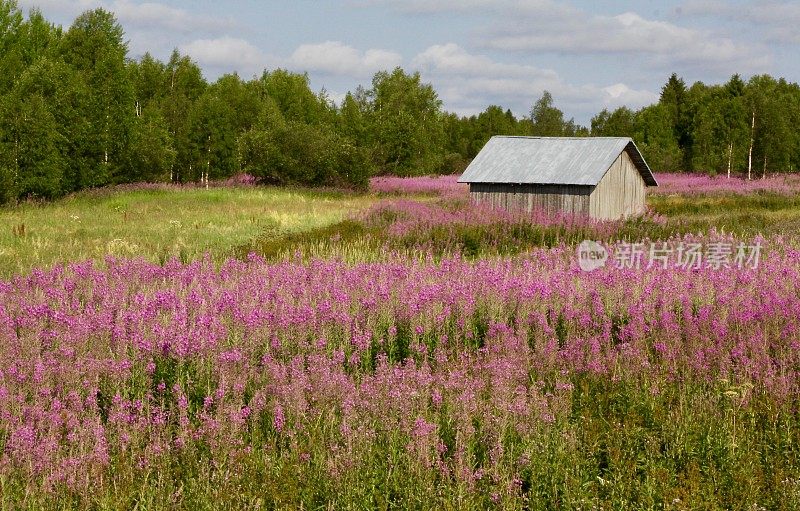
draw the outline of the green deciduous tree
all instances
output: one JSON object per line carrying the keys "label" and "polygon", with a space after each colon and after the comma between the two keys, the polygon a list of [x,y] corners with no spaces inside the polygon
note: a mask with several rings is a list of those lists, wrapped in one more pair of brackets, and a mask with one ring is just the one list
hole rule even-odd
{"label": "green deciduous tree", "polygon": [[85,114],[90,126],[90,132],[82,142],[83,153],[93,162],[88,172],[80,177],[80,187],[96,186],[125,181],[127,148],[126,143],[130,138],[135,112],[134,90],[125,63],[127,49],[122,28],[111,13],[101,9],[85,12],[77,18],[61,42],[59,52],[64,61],[79,71],[92,94]]}
{"label": "green deciduous tree", "polygon": [[13,94],[6,97],[0,108],[2,112],[0,119],[0,130],[2,134],[0,154],[3,160],[0,166],[5,169],[3,180],[11,182],[15,195],[22,197],[35,197],[52,198],[60,195],[66,163],[59,150],[62,143],[56,120],[48,108],[46,99],[39,94],[35,94],[22,97]]}
{"label": "green deciduous tree", "polygon": [[626,107],[620,107],[611,112],[605,109],[591,119],[591,134],[594,136],[606,136],[631,137],[635,134],[636,114],[632,110]]}
{"label": "green deciduous tree", "polygon": [[544,91],[542,95],[533,106],[530,113],[531,130],[530,133],[535,136],[553,137],[562,136],[574,136],[578,128],[572,118],[566,122],[562,111],[554,106],[553,97],[549,91]]}
{"label": "green deciduous tree", "polygon": [[236,149],[239,135],[251,129],[255,123],[261,108],[258,87],[254,84],[245,84],[236,74],[223,76],[203,93],[194,104],[190,117],[189,138],[195,161],[193,167],[203,179],[216,179],[229,177],[239,170]]}
{"label": "green deciduous tree", "polygon": [[370,139],[370,130],[369,119],[370,105],[366,93],[363,89],[358,89],[355,94],[348,92],[343,101],[337,117],[338,131],[343,135],[359,143],[363,146],[368,146]]}
{"label": "green deciduous tree", "polygon": [[751,147],[748,153],[748,176],[758,174],[764,177],[769,170],[783,171],[790,167],[797,139],[796,129],[793,124],[798,115],[787,108],[792,102],[792,93],[797,94],[797,85],[791,86],[784,80],[776,80],[768,75],[752,76],[746,89],[745,100],[751,115]]}
{"label": "green deciduous tree", "polygon": [[[74,69],[62,62],[43,58],[27,69],[17,82],[9,98],[12,104],[25,102],[28,98],[39,97],[43,99],[47,113],[46,118],[52,118],[53,139],[59,156],[65,163],[65,170],[49,174],[60,182],[49,185],[49,189],[69,192],[80,188],[80,176],[84,174],[91,163],[82,152],[82,142],[89,133],[89,125],[85,115],[89,102],[90,94],[81,77]],[[30,145],[49,143],[48,139],[43,138],[38,141],[36,139],[24,142]],[[20,172],[27,172],[22,166]],[[30,131],[27,136],[35,136]]]}
{"label": "green deciduous tree", "polygon": [[372,103],[371,118],[371,125],[374,132],[376,147],[375,152],[377,164],[383,172],[401,175],[421,175],[436,173],[443,165],[444,133],[442,118],[441,102],[431,84],[422,84],[419,73],[407,74],[399,67],[390,72],[379,72],[374,76],[369,94]]}
{"label": "green deciduous tree", "polygon": [[166,66],[165,73],[165,85],[166,91],[160,102],[160,107],[175,148],[175,162],[170,173],[170,181],[181,182],[195,179],[198,174],[194,172],[197,159],[196,154],[191,138],[191,114],[194,108],[194,104],[205,91],[208,86],[199,67],[187,56],[181,56],[178,51],[174,50]]}
{"label": "green deciduous tree", "polygon": [[130,181],[169,181],[176,157],[176,151],[173,146],[173,141],[162,113],[156,104],[152,103],[143,108],[134,123],[129,150],[129,159],[130,171],[128,177]]}
{"label": "green deciduous tree", "polygon": [[166,65],[153,57],[148,53],[146,53],[139,61],[130,61],[128,64],[128,72],[133,86],[136,114],[140,115],[142,110],[147,106],[151,104],[160,102],[169,92],[169,74]]}
{"label": "green deciduous tree", "polygon": [[23,16],[15,1],[0,0],[0,96],[13,88],[14,82],[24,70],[24,59],[22,53],[21,31],[23,23]]}
{"label": "green deciduous tree", "polygon": [[194,104],[189,117],[189,134],[190,156],[192,160],[185,174],[191,180],[228,177],[233,174],[237,167],[236,151],[237,137],[233,113],[229,110],[225,100],[217,95],[214,91],[209,90],[200,97]]}
{"label": "green deciduous tree", "polygon": [[263,94],[270,97],[274,100],[285,119],[308,124],[314,124],[322,122],[332,122],[334,118],[334,113],[324,95],[315,94],[310,88],[307,74],[293,73],[280,68],[270,72],[265,71],[259,81]]}
{"label": "green deciduous tree", "polygon": [[721,125],[722,137],[726,144],[727,155],[725,168],[728,178],[734,169],[744,168],[744,155],[748,137],[747,109],[745,103],[745,84],[737,73],[724,86],[724,96],[720,99],[722,113],[721,118]]}
{"label": "green deciduous tree", "polygon": [[244,171],[259,178],[265,182],[279,184],[329,185],[342,185],[360,187],[365,187],[369,176],[369,162],[362,149],[358,147],[349,139],[321,126],[315,126],[288,120],[287,122],[268,131],[261,129],[250,130],[241,137],[239,151]]}
{"label": "green deciduous tree", "polygon": [[57,51],[62,35],[62,29],[53,25],[44,18],[40,11],[36,9],[32,9],[29,14],[28,18],[22,23],[19,33],[20,37],[19,41],[18,50],[25,68],[33,65],[41,59],[46,58],[52,59]]}

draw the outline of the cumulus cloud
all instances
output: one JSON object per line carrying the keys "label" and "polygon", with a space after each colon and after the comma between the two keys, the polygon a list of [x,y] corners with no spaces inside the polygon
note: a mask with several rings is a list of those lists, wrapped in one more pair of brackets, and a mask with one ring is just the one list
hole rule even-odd
{"label": "cumulus cloud", "polygon": [[231,17],[217,17],[194,14],[186,10],[154,2],[138,2],[127,0],[104,1],[100,0],[20,0],[19,4],[23,9],[38,8],[49,13],[53,13],[72,18],[87,10],[98,8],[102,8],[114,13],[120,22],[126,27],[148,32],[163,30],[184,33],[195,31],[220,32],[234,28],[236,24]]}
{"label": "cumulus cloud", "polygon": [[190,56],[202,66],[224,72],[231,72],[236,71],[247,77],[257,74],[267,67],[271,58],[255,46],[243,39],[225,36],[214,39],[198,39],[180,46],[180,51]]}
{"label": "cumulus cloud", "polygon": [[732,4],[716,0],[689,0],[675,10],[678,19],[683,19],[695,17],[714,17],[736,22],[746,27],[754,27],[766,37],[768,41],[791,45],[800,44],[800,32],[798,28],[800,24],[800,3],[769,0],[763,0],[752,2],[748,4]]}
{"label": "cumulus cloud", "polygon": [[622,106],[627,106],[635,108],[652,104],[659,100],[659,94],[646,90],[635,90],[623,83],[617,83],[601,88],[605,96],[601,98],[603,107],[612,109]]}
{"label": "cumulus cloud", "polygon": [[159,27],[173,31],[188,32],[196,31],[217,32],[232,29],[238,25],[231,17],[216,17],[194,14],[185,10],[158,3],[149,2],[139,3],[126,0],[116,0],[108,6],[116,14],[122,22],[139,27]]}
{"label": "cumulus cloud", "polygon": [[[624,12],[613,15],[593,13],[576,7],[568,3],[549,0],[371,0],[370,4],[381,4],[407,14],[447,13],[457,15],[468,13],[479,13],[486,20],[485,27],[477,34],[482,46],[495,50],[518,52],[533,55],[542,53],[637,58],[637,65],[668,71],[691,68],[717,71],[723,75],[730,72],[760,72],[771,63],[769,55],[762,45],[738,41],[737,35],[679,25],[669,21],[648,19],[635,12]],[[800,38],[800,33],[795,28],[798,24],[796,11],[800,11],[800,5],[784,3],[774,0],[764,0],[758,4],[770,4],[768,9],[753,8],[751,12],[737,14],[743,18],[758,18],[782,20],[783,33],[774,28],[775,37]],[[708,12],[737,12],[738,7],[712,0],[687,0],[696,4],[695,13],[705,8]]]}
{"label": "cumulus cloud", "polygon": [[569,84],[556,71],[525,64],[512,64],[498,62],[487,56],[473,54],[454,43],[430,46],[412,60],[412,66],[421,72],[424,79],[431,81],[443,100],[447,108],[465,115],[478,113],[492,103],[511,108],[518,115],[527,115],[533,103],[546,89],[553,94],[558,104],[569,115],[577,115],[580,119],[596,112],[598,106],[610,108],[625,105],[635,108],[649,104],[658,99],[658,95],[650,91],[633,89],[622,82],[606,86]]}
{"label": "cumulus cloud", "polygon": [[412,65],[422,71],[433,71],[454,75],[477,76],[502,76],[510,78],[521,78],[543,80],[552,80],[557,79],[557,74],[551,70],[540,69],[534,66],[527,65],[498,63],[485,56],[471,54],[454,42],[441,45],[435,45],[428,48],[413,59]]}
{"label": "cumulus cloud", "polygon": [[380,70],[390,70],[402,63],[402,56],[395,52],[379,49],[370,49],[362,51],[337,41],[328,41],[323,43],[313,44],[303,44],[296,49],[288,60],[289,66],[295,69],[332,75],[344,75],[361,78],[369,76]]}
{"label": "cumulus cloud", "polygon": [[490,7],[499,3],[497,0],[362,0],[351,2],[356,6],[361,7],[365,6],[386,5],[405,13],[425,14],[439,12],[466,12],[477,9]]}
{"label": "cumulus cloud", "polygon": [[18,4],[20,8],[27,9],[37,8],[44,11],[70,15],[99,6],[99,2],[95,0],[18,0]]}
{"label": "cumulus cloud", "polygon": [[730,38],[713,35],[709,32],[680,26],[664,21],[647,20],[635,12],[627,12],[614,16],[584,15],[580,17],[568,16],[538,24],[520,23],[510,29],[487,37],[486,45],[496,49],[519,51],[581,54],[637,55],[650,59],[647,65],[666,66],[677,64],[710,66],[727,69],[732,62],[741,67],[756,68],[764,66],[767,62],[765,57],[754,52],[752,46],[738,43]]}

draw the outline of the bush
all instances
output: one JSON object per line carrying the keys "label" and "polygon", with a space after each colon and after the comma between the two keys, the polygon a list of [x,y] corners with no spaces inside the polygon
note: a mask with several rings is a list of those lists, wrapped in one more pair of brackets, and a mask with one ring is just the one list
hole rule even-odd
{"label": "bush", "polygon": [[367,187],[370,170],[368,159],[363,150],[355,145],[350,139],[337,134],[323,126],[316,126],[290,121],[271,130],[254,129],[244,134],[240,139],[239,148],[242,170],[267,183],[315,185],[342,185],[363,188]]}

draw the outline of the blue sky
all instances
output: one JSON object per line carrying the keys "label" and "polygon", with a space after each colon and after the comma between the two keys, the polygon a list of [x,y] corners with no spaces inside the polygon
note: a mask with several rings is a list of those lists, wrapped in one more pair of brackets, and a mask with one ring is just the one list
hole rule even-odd
{"label": "blue sky", "polygon": [[368,86],[375,71],[401,66],[409,71],[420,71],[424,80],[433,84],[448,110],[463,114],[477,113],[492,103],[511,109],[518,115],[526,114],[543,90],[549,90],[564,113],[584,125],[598,110],[624,105],[639,107],[656,101],[661,86],[673,71],[689,82],[723,83],[736,71],[746,77],[764,73],[800,81],[800,2],[780,0],[733,1],[709,0],[648,1],[456,0],[231,1],[45,0],[18,0],[21,8],[39,7],[48,19],[67,26],[81,11],[101,6],[115,13],[126,31],[132,57],[148,51],[163,59],[176,47],[196,60],[210,80],[234,70],[246,78],[277,67],[308,72],[314,89],[325,88],[335,101],[360,84]]}

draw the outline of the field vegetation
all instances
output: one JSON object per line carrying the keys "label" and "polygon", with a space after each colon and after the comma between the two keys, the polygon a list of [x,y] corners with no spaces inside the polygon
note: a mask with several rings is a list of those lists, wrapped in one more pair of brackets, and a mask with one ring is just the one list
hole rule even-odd
{"label": "field vegetation", "polygon": [[265,188],[248,186],[211,188],[158,185],[138,185],[78,193],[55,203],[25,203],[0,210],[0,276],[4,277],[28,272],[33,268],[47,268],[58,262],[88,260],[102,261],[106,256],[123,257],[142,257],[161,264],[174,257],[185,262],[199,258],[207,253],[218,263],[234,255],[234,248],[268,232],[276,236],[323,227],[344,220],[355,212],[368,207],[376,201],[377,197],[343,191],[315,191],[298,188]]}
{"label": "field vegetation", "polygon": [[800,233],[800,180],[782,177],[757,181],[658,174],[662,187],[651,192],[648,215],[635,220],[597,224],[577,218],[521,215],[481,209],[470,205],[466,186],[457,183],[457,176],[407,178],[381,177],[371,179],[370,192],[254,186],[251,178],[233,184],[220,182],[210,188],[189,185],[137,184],[80,192],[56,202],[26,202],[0,209],[0,276],[6,277],[48,267],[59,262],[93,260],[101,264],[106,257],[139,257],[162,264],[175,256],[184,263],[207,254],[218,264],[233,256],[242,258],[254,251],[273,261],[299,254],[304,257],[343,257],[349,260],[378,260],[387,252],[398,251],[408,255],[511,255],[535,248],[577,243],[586,238],[604,241],[658,239],[712,231],[746,236]]}
{"label": "field vegetation", "polygon": [[[0,294],[0,506],[5,508],[186,509],[250,508],[593,509],[793,509],[800,506],[800,374],[800,275],[795,184],[754,191],[721,179],[718,187],[698,194],[693,183],[659,174],[666,187],[649,198],[651,211],[641,219],[599,224],[576,218],[501,213],[476,208],[453,178],[374,179],[369,193],[242,186],[212,188],[145,185],[80,193],[53,203],[1,208],[2,248],[30,259],[4,258]],[[618,269],[611,264],[590,274],[579,270],[574,245],[586,238],[603,241],[611,251],[626,241],[758,243],[764,247],[759,266]],[[116,238],[136,248],[123,253]]]}

